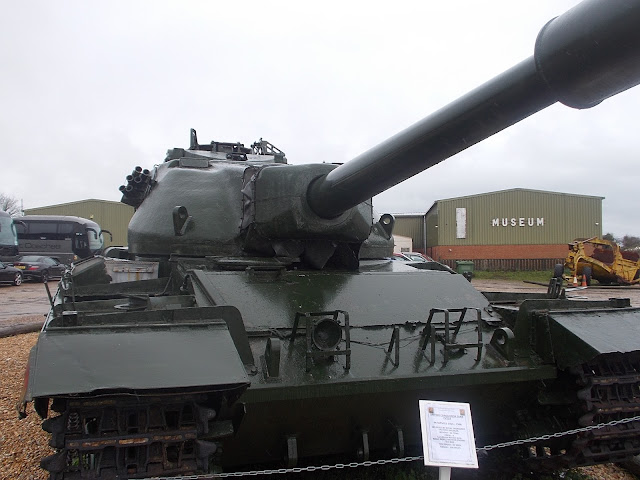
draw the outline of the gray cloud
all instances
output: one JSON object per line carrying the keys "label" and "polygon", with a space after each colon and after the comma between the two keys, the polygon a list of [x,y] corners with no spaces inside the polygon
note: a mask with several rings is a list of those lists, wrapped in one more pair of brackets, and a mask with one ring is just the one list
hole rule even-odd
{"label": "gray cloud", "polygon": [[[263,136],[285,151],[291,163],[345,162],[532,54],[535,36],[545,22],[578,2],[525,0],[485,2],[328,2],[160,2],[156,1],[85,3],[16,2],[5,5],[0,39],[3,74],[0,78],[0,140],[3,152],[0,191],[22,198],[27,208],[88,198],[119,199],[117,188],[135,165],[148,167],[163,160],[166,148],[188,145],[188,128],[197,127],[201,141],[240,141],[247,144]],[[376,197],[377,210],[397,212],[424,211],[437,199],[516,187],[604,196],[604,231],[640,236],[640,219],[634,198],[640,181],[636,159],[640,148],[633,115],[640,108],[640,89],[636,88],[587,111],[574,111],[560,105],[552,107]]]}

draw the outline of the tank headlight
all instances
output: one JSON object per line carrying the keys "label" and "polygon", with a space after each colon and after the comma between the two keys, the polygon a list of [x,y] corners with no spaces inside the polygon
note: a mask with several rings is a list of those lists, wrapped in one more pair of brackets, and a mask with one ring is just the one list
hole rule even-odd
{"label": "tank headlight", "polygon": [[324,351],[335,350],[342,338],[342,328],[337,321],[329,318],[325,318],[315,323],[312,334],[312,341],[317,348]]}

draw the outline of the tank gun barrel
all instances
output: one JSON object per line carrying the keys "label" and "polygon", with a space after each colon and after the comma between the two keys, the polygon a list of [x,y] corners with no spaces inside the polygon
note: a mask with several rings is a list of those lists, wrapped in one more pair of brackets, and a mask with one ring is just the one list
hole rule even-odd
{"label": "tank gun barrel", "polygon": [[585,0],[570,10],[548,22],[539,33],[535,44],[534,55],[445,107],[311,183],[307,193],[308,204],[322,218],[333,218],[350,208],[438,163],[541,110],[557,102],[580,109],[593,107],[605,99],[640,83],[640,0]]}

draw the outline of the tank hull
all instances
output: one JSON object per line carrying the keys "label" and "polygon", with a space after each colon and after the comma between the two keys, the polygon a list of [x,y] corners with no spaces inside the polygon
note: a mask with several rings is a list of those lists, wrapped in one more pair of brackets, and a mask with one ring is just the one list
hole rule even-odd
{"label": "tank hull", "polygon": [[[33,400],[39,413],[46,418],[51,399],[51,417],[44,423],[60,452],[42,462],[55,478],[75,479],[101,471],[137,479],[154,474],[187,474],[215,469],[241,470],[261,465],[299,466],[324,461],[364,460],[420,455],[422,444],[418,407],[419,400],[457,401],[471,404],[477,447],[552,434],[616,419],[640,410],[640,380],[633,372],[640,369],[640,350],[635,339],[624,333],[637,327],[640,311],[623,302],[575,302],[544,298],[494,299],[493,304],[462,276],[444,271],[421,270],[390,260],[362,262],[359,272],[306,271],[268,268],[258,264],[249,269],[223,259],[182,258],[171,261],[169,278],[134,282],[78,285],[63,281],[52,312],[31,355],[26,400]],[[586,436],[567,435],[533,442],[541,450],[553,450],[532,460],[536,468],[549,469],[614,460],[640,453],[640,422],[633,422],[620,432]],[[622,404],[613,403],[614,393],[627,392]],[[68,372],[65,382],[58,381],[56,371]]]}

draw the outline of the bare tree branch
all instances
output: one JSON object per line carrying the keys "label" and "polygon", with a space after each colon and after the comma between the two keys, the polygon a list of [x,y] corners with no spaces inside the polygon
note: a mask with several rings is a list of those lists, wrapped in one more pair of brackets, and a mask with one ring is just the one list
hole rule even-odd
{"label": "bare tree branch", "polygon": [[21,212],[20,203],[16,198],[6,194],[0,192],[0,210],[4,211],[8,213],[13,216],[19,215]]}

